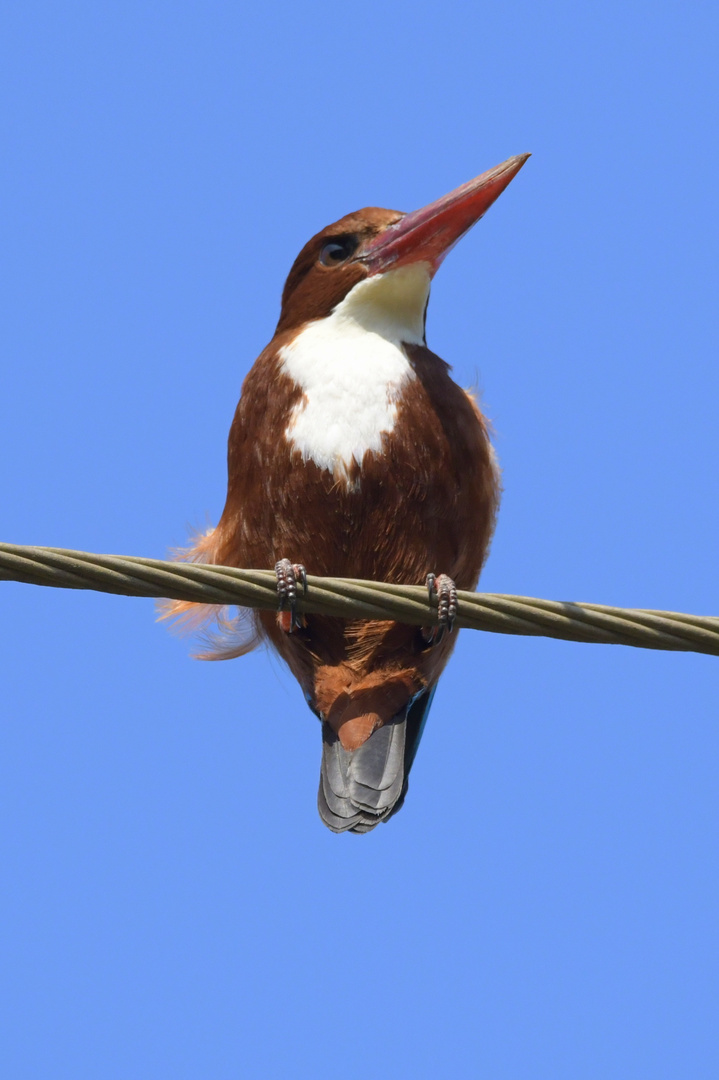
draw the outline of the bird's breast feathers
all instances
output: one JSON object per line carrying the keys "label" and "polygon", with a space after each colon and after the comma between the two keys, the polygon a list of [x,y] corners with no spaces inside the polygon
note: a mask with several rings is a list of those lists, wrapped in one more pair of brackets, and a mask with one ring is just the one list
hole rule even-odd
{"label": "bird's breast feathers", "polygon": [[352,467],[361,465],[367,451],[380,452],[384,436],[392,432],[397,420],[398,402],[416,376],[404,346],[424,343],[424,317],[431,279],[427,267],[420,263],[360,281],[328,317],[307,323],[291,341],[279,350],[280,369],[302,390],[302,398],[292,407],[284,435],[292,449],[348,484]]}

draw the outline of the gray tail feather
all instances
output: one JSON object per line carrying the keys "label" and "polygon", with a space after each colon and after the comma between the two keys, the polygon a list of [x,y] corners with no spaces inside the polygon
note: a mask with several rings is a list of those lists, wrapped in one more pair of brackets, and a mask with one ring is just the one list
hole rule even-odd
{"label": "gray tail feather", "polygon": [[363,745],[353,752],[345,750],[336,734],[326,721],[322,723],[323,750],[317,808],[323,821],[331,831],[363,833],[371,830],[381,821],[386,821],[402,807],[408,787],[408,777],[424,727],[434,693],[433,687],[419,692],[392,721],[375,731]]}

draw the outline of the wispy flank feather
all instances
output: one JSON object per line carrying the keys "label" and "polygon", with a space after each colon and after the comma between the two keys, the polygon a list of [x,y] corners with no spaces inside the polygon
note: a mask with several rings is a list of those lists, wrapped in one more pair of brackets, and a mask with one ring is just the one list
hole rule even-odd
{"label": "wispy flank feather", "polygon": [[[240,607],[206,604],[177,600],[159,600],[156,606],[159,621],[167,620],[172,623],[171,629],[180,634],[195,636],[201,648],[192,657],[202,660],[221,660],[237,658],[253,650],[261,642],[256,612]],[[216,537],[214,528],[209,528],[203,533],[195,533],[191,546],[172,550],[170,556],[175,561],[215,564]]]}

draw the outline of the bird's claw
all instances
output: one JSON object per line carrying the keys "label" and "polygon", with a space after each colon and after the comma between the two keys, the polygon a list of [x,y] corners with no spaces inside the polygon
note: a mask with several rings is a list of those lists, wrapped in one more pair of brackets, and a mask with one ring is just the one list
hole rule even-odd
{"label": "bird's claw", "polygon": [[437,596],[437,622],[435,626],[424,632],[428,643],[436,645],[441,641],[445,634],[452,632],[458,609],[457,589],[454,581],[448,575],[428,573],[426,581],[430,602]]}
{"label": "bird's claw", "polygon": [[275,566],[275,572],[277,580],[277,590],[279,602],[278,609],[278,623],[285,632],[292,633],[294,629],[301,628],[304,624],[303,618],[296,613],[298,583],[301,584],[303,595],[307,595],[307,574],[303,564],[293,564],[287,559],[280,559]]}

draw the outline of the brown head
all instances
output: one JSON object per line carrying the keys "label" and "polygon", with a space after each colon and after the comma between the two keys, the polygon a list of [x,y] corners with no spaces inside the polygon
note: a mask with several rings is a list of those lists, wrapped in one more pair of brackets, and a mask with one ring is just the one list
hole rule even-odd
{"label": "brown head", "polygon": [[511,158],[418,211],[407,213],[371,207],[349,214],[316,234],[303,248],[294,263],[284,287],[278,332],[290,330],[312,320],[328,316],[357,284],[364,279],[416,263],[424,263],[431,278],[453,245],[479,220],[517,173],[530,155],[526,154]]}

